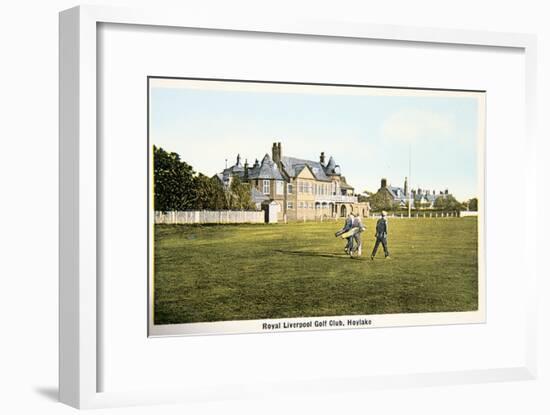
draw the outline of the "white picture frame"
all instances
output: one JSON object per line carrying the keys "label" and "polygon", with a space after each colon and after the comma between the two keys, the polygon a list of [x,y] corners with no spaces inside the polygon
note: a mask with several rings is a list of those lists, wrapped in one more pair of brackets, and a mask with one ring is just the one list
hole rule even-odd
{"label": "white picture frame", "polygon": [[[186,401],[209,400],[209,391],[198,393],[171,389],[122,393],[118,392],[98,392],[98,350],[97,327],[98,322],[97,257],[97,179],[98,175],[97,130],[97,30],[99,23],[109,23],[254,32],[330,37],[344,37],[412,42],[516,48],[524,52],[525,60],[526,121],[524,145],[528,158],[525,162],[525,189],[535,194],[535,137],[536,37],[524,34],[498,33],[366,24],[350,24],[339,22],[297,22],[249,21],[244,17],[237,21],[206,19],[193,15],[180,16],[161,10],[142,11],[95,6],[80,6],[60,13],[60,286],[60,351],[59,389],[61,401],[74,407],[87,408]],[[485,370],[387,376],[368,376],[356,379],[335,379],[331,382],[307,381],[300,382],[301,392],[358,390],[382,384],[388,387],[421,384],[448,384],[530,379],[536,377],[536,264],[527,265],[522,281],[527,285],[529,298],[525,312],[527,323],[525,364],[511,368],[492,368]],[[249,385],[243,390],[231,387],[217,391],[217,398],[248,397],[265,394],[262,385]],[[536,240],[535,217],[525,218],[525,233],[532,241]],[[272,391],[287,392],[293,388],[275,382],[271,387]]]}

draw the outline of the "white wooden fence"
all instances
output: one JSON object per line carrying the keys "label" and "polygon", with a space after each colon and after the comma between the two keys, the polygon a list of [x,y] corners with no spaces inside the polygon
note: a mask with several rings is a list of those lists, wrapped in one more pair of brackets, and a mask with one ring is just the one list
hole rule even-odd
{"label": "white wooden fence", "polygon": [[[411,215],[412,218],[432,218],[454,217],[473,216],[477,216],[477,212],[412,212]],[[389,213],[387,217],[394,218],[409,218],[408,213]],[[375,218],[380,218],[382,214],[378,213],[374,213],[369,216]],[[471,213],[469,214],[463,214],[465,213]]]}
{"label": "white wooden fence", "polygon": [[477,216],[478,216],[478,212],[476,211],[461,211],[460,213],[460,217]]}
{"label": "white wooden fence", "polygon": [[247,223],[265,223],[265,215],[263,211],[204,211],[183,211],[155,212],[155,224],[224,224]]}

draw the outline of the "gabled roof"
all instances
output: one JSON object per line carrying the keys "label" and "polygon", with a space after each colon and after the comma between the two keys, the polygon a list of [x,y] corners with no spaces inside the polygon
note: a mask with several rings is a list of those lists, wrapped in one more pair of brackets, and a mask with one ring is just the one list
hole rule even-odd
{"label": "gabled roof", "polygon": [[248,179],[265,179],[284,180],[280,171],[276,163],[275,164],[268,154],[266,154],[259,165],[248,170]]}
{"label": "gabled roof", "polygon": [[299,165],[299,164],[295,166],[295,170],[296,176],[300,175],[303,170],[305,169],[309,170],[311,174],[315,177],[315,175],[311,167],[307,164]]}
{"label": "gabled roof", "polygon": [[325,173],[324,169],[320,162],[316,162],[314,161],[284,156],[286,157],[282,157],[281,161],[285,171],[290,177],[295,178],[306,165],[308,166],[317,180],[326,181],[331,181]]}
{"label": "gabled roof", "polygon": [[399,187],[391,186],[387,186],[387,188],[390,193],[394,198],[395,199],[399,199],[406,198],[406,195],[403,189]]}

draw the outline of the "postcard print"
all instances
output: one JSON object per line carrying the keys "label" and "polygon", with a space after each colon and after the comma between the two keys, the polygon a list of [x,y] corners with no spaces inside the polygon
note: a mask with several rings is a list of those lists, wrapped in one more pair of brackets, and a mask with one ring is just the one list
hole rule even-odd
{"label": "postcard print", "polygon": [[269,332],[485,322],[484,207],[485,92],[384,87],[148,77],[149,227],[149,336]]}

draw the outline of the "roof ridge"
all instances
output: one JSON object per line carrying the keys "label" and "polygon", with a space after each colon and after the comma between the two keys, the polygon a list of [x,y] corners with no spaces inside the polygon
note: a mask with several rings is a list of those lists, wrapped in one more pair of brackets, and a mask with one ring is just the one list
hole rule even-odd
{"label": "roof ridge", "polygon": [[282,159],[292,159],[307,162],[318,164],[321,162],[312,160],[300,158],[299,157],[287,156],[283,156]]}

